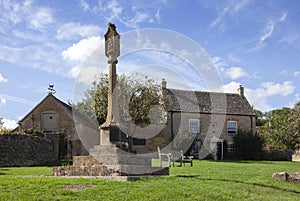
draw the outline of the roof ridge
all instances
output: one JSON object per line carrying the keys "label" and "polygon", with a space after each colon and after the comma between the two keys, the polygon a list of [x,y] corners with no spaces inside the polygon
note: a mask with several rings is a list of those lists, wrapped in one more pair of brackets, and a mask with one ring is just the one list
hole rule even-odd
{"label": "roof ridge", "polygon": [[204,93],[208,93],[223,94],[229,94],[241,96],[237,93],[229,92],[222,92],[208,91],[202,91],[192,90],[178,89],[172,88],[168,88],[166,89],[171,91],[174,90],[180,91],[191,92]]}

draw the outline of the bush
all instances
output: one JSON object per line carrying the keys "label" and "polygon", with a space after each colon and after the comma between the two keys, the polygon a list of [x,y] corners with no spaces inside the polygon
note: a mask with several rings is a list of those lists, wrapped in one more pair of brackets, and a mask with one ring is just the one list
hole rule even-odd
{"label": "bush", "polygon": [[253,133],[250,131],[245,131],[239,130],[237,134],[233,138],[236,149],[236,154],[235,154],[238,159],[249,160],[258,160],[262,159],[263,153],[263,146],[264,142],[261,136],[258,135],[258,133]]}

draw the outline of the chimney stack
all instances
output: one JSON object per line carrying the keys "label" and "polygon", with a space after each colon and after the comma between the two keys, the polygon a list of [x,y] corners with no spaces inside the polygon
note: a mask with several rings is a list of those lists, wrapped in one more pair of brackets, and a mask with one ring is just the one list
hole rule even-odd
{"label": "chimney stack", "polygon": [[167,83],[163,77],[161,84],[161,89],[162,91],[166,89],[167,87]]}
{"label": "chimney stack", "polygon": [[241,84],[240,86],[239,84],[238,93],[240,96],[244,96],[244,88]]}

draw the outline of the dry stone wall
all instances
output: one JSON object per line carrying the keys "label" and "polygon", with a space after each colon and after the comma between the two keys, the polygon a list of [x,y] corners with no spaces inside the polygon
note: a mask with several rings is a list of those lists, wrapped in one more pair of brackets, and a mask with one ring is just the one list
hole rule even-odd
{"label": "dry stone wall", "polygon": [[46,138],[43,138],[30,135],[16,134],[5,134],[0,136],[0,167],[19,166],[26,166],[41,165],[58,159],[58,141],[57,136],[53,135],[47,135]]}

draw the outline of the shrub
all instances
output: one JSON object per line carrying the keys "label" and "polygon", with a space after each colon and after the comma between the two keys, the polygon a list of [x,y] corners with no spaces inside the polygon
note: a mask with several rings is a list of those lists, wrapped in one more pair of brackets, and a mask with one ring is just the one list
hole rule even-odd
{"label": "shrub", "polygon": [[252,133],[251,131],[247,131],[239,130],[237,134],[234,137],[234,142],[236,149],[236,154],[235,154],[238,159],[249,160],[259,160],[262,158],[263,154],[263,146],[264,142],[261,136],[258,135],[258,133]]}

